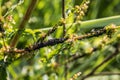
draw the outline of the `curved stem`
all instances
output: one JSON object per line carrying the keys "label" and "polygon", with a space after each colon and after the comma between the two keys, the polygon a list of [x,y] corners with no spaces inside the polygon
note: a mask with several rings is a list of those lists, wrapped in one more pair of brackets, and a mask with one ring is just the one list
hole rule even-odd
{"label": "curved stem", "polygon": [[85,32],[95,28],[102,28],[107,25],[112,24],[120,25],[120,15],[116,16],[108,17],[105,18],[97,19],[85,21],[81,22],[80,29],[81,31],[85,31]]}
{"label": "curved stem", "polygon": [[[110,24],[120,25],[120,15],[117,16],[107,17],[106,18],[94,19],[92,20],[83,21],[79,23],[74,23],[74,24],[72,23],[71,24],[66,24],[66,27],[68,27],[73,24],[73,25],[78,25],[77,27],[79,27],[80,31],[82,31],[82,32],[87,32],[95,28],[102,28],[105,27],[105,26]],[[42,30],[46,31],[52,28],[52,27],[49,27],[49,28],[40,29],[40,32]],[[78,24],[79,24],[79,25]]]}
{"label": "curved stem", "polygon": [[20,24],[18,28],[18,30],[13,38],[11,42],[10,47],[14,48],[16,45],[20,37],[20,34],[21,36],[23,29],[24,31],[25,26],[28,21],[30,17],[30,15],[31,15],[36,3],[37,3],[37,0],[32,0],[26,12],[26,14],[25,14],[23,19]]}

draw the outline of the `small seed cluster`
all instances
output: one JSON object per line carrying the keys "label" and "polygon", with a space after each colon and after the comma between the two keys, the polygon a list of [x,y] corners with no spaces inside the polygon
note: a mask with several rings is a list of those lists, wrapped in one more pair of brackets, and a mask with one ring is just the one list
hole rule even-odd
{"label": "small seed cluster", "polygon": [[79,73],[74,74],[74,76],[68,80],[76,80],[81,74],[81,72],[77,72]]}
{"label": "small seed cluster", "polygon": [[77,20],[81,20],[85,14],[88,8],[88,6],[90,2],[89,0],[85,0],[81,5],[76,5],[74,9],[73,8],[73,12],[75,15],[75,19]]}
{"label": "small seed cluster", "polygon": [[114,24],[111,24],[106,26],[105,27],[104,29],[106,30],[106,34],[109,35],[107,36],[111,38],[113,33],[114,33],[118,30],[115,30],[120,27],[118,27]]}

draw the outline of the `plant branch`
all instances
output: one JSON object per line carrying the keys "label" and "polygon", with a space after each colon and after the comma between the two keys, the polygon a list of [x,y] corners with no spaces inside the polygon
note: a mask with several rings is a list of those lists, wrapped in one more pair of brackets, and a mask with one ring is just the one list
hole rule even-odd
{"label": "plant branch", "polygon": [[88,33],[84,35],[78,36],[74,36],[71,38],[67,37],[63,38],[57,38],[59,39],[53,38],[55,39],[50,39],[46,41],[41,42],[41,41],[34,44],[30,46],[25,48],[26,49],[21,49],[9,51],[10,52],[14,53],[12,52],[19,53],[24,53],[34,51],[41,48],[48,46],[53,46],[57,44],[64,43],[66,40],[66,42],[70,42],[76,40],[81,40],[87,38],[89,38],[101,35],[105,33],[106,33],[106,29],[104,28],[105,29],[100,29],[93,32]]}
{"label": "plant branch", "polygon": [[58,28],[58,24],[57,23],[54,27],[53,25],[53,28],[48,30],[48,32],[46,33],[41,37],[37,40],[37,43],[41,41],[42,42],[45,38],[51,34]]}
{"label": "plant branch", "polygon": [[86,56],[86,54],[82,54],[84,55],[74,55],[72,56],[64,62],[64,64],[77,60]]}
{"label": "plant branch", "polygon": [[8,52],[11,53],[15,53],[13,52],[18,53],[26,53],[37,50],[38,49],[48,46],[52,46],[58,44],[65,42],[68,38],[62,38],[56,39],[57,38],[53,39],[50,39],[47,41],[36,43],[31,46],[27,47],[24,49],[16,49]]}
{"label": "plant branch", "polygon": [[104,64],[115,57],[115,56],[119,54],[119,49],[118,49],[120,45],[120,42],[119,44],[117,43],[113,45],[117,48],[116,49],[115,52],[110,55],[107,57],[98,65],[88,74],[81,78],[83,79],[80,80],[83,80],[88,77],[94,75],[95,71],[99,68]]}
{"label": "plant branch", "polygon": [[[65,21],[65,0],[62,0],[62,17]],[[63,27],[63,38],[65,36],[66,30],[66,26],[64,22]]]}
{"label": "plant branch", "polygon": [[62,0],[62,16],[65,20],[65,0]]}
{"label": "plant branch", "polygon": [[[62,17],[64,20],[65,22],[65,0],[62,0]],[[65,76],[64,74],[65,80],[67,80],[67,76],[68,68],[67,62],[64,66]],[[65,36],[66,30],[66,26],[64,22],[63,24],[63,37]],[[67,58],[67,56],[64,57]]]}
{"label": "plant branch", "polygon": [[39,49],[43,47],[56,45],[57,44],[62,43],[68,39],[69,38],[60,38],[58,39],[49,39],[48,41],[44,42],[40,42],[36,44],[35,44],[32,46],[27,47],[25,50],[26,51],[30,51],[28,52]]}
{"label": "plant branch", "polygon": [[20,24],[18,28],[18,30],[13,38],[11,42],[10,47],[13,48],[15,47],[20,37],[20,34],[21,36],[23,29],[24,31],[25,26],[28,21],[30,17],[30,15],[31,15],[36,3],[37,3],[37,0],[32,0],[31,3],[30,3],[28,8],[25,14],[23,19]]}
{"label": "plant branch", "polygon": [[[70,58],[65,61],[64,64],[67,63],[72,62],[84,57],[88,56],[88,54],[84,53],[81,55],[75,55],[77,54],[70,56]],[[94,49],[90,52],[92,53],[98,50],[98,48],[92,48]]]}

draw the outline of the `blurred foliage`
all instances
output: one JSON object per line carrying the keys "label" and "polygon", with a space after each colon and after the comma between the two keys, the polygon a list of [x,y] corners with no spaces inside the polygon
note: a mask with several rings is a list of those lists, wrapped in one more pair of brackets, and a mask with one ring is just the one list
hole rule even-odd
{"label": "blurred foliage", "polygon": [[[80,41],[77,40],[73,42],[69,43],[66,42],[62,44],[58,44],[54,46],[50,46],[43,48],[30,53],[32,53],[36,55],[28,59],[26,56],[24,58],[17,60],[7,67],[7,79],[10,80],[63,80],[68,80],[77,73],[80,72],[83,74],[87,74],[88,73],[96,66],[104,60],[105,57],[109,55],[115,51],[115,47],[111,44],[117,42],[116,36],[120,33],[119,29],[118,31],[113,34],[112,33],[112,38],[111,38],[106,35],[105,34],[98,37],[94,37],[89,39],[85,39]],[[46,30],[42,30],[50,27],[55,25],[55,24],[59,22],[60,18],[62,17],[61,6],[61,1],[63,0],[39,0],[31,16],[29,21],[26,26],[27,27],[20,38],[17,48],[24,48],[27,46],[31,45],[36,42],[39,37],[46,33]],[[3,42],[3,38],[1,36],[3,34],[0,34],[0,48],[4,45],[8,46],[11,40],[11,39],[15,33],[17,28],[19,25],[23,17],[30,2],[30,0],[0,0],[0,17],[5,16],[4,19],[1,18],[2,23],[0,24],[5,24],[1,26],[5,29],[5,43]],[[89,20],[94,19],[111,16],[118,15],[120,14],[120,0],[91,0],[91,2],[88,10],[83,20]],[[96,71],[98,72],[120,72],[120,53],[119,55],[105,64]],[[80,5],[82,2],[82,0],[65,0],[66,2],[66,15],[70,13],[68,12],[76,5]],[[120,80],[120,76],[107,76],[107,75],[103,78],[100,77],[102,76],[98,76],[94,78],[89,78],[85,80]],[[56,37],[57,38],[61,37],[62,30],[61,29],[57,29],[53,34],[46,38],[49,39]],[[79,55],[83,55],[84,54],[88,56],[68,62],[66,61],[71,57]],[[83,33],[76,33],[75,31],[75,27],[72,27],[68,32],[70,35],[75,34],[79,34],[81,35]],[[68,19],[68,23],[73,22],[73,16],[71,13]],[[98,48],[99,49],[91,53],[91,50],[94,48]],[[3,53],[0,53],[0,59],[3,59]],[[0,74],[4,73],[4,69],[0,69]],[[5,79],[4,75],[0,80],[3,78],[3,80]],[[81,75],[77,77],[79,79]]]}

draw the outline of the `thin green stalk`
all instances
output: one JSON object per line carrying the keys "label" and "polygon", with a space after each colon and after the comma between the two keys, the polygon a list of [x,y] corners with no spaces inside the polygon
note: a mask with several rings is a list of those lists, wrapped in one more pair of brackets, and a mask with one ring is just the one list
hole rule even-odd
{"label": "thin green stalk", "polygon": [[[79,25],[76,27],[79,27],[80,31],[85,32],[87,32],[93,29],[98,28],[102,28],[106,26],[107,25],[111,24],[120,25],[120,15],[116,16],[108,17],[104,18],[96,19],[85,21],[83,21],[77,24],[75,22],[73,25]],[[46,31],[52,28],[52,27],[48,28],[44,28],[39,30],[42,31],[40,30]],[[66,24],[66,27],[70,27],[68,26],[72,25],[72,23],[70,24]],[[59,26],[59,28],[60,28],[60,27]]]}
{"label": "thin green stalk", "polygon": [[85,32],[95,28],[102,28],[106,26],[107,25],[111,24],[120,25],[120,15],[116,16],[108,17],[105,18],[97,19],[85,21],[81,22],[80,29],[80,30]]}
{"label": "thin green stalk", "polygon": [[[65,0],[62,0],[62,17],[65,21]],[[65,29],[66,26],[64,22],[63,27],[63,36],[64,38],[66,31],[66,27]]]}
{"label": "thin green stalk", "polygon": [[2,15],[2,0],[0,0],[0,18]]}
{"label": "thin green stalk", "polygon": [[20,24],[18,28],[18,30],[13,38],[11,42],[10,47],[14,48],[16,45],[20,37],[20,36],[25,28],[25,26],[28,21],[30,17],[30,15],[31,15],[36,3],[37,3],[37,0],[32,0],[31,3],[30,3],[25,15],[24,16],[24,17]]}

